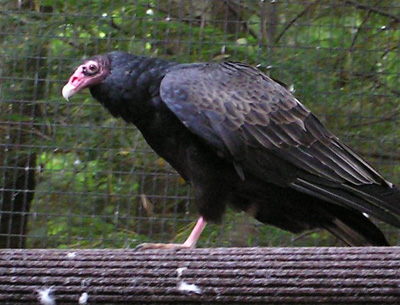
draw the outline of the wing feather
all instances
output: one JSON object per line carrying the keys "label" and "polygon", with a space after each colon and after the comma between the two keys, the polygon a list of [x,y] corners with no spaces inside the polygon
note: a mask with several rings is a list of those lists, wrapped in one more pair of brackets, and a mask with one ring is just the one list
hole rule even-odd
{"label": "wing feather", "polygon": [[[204,139],[213,138],[213,145],[218,149],[225,147],[237,161],[241,161],[244,155],[238,152],[248,145],[260,150],[265,149],[265,153],[274,154],[288,161],[292,167],[309,171],[310,167],[315,168],[314,173],[325,179],[344,183],[348,182],[356,185],[384,183],[384,179],[366,162],[348,148],[338,142],[337,138],[323,127],[317,118],[306,108],[286,89],[256,69],[236,63],[196,65],[192,69],[186,65],[184,69],[177,68],[166,75],[161,84],[161,97],[167,105],[185,124],[189,129]],[[247,157],[251,158],[251,150]]]}
{"label": "wing feather", "polygon": [[[194,133],[210,144],[214,149],[231,158],[243,171],[241,177],[247,173],[257,175],[271,183],[283,184],[331,201],[362,210],[361,200],[350,199],[345,195],[360,186],[369,185],[392,187],[376,170],[326,129],[317,118],[286,89],[256,69],[243,64],[229,63],[213,64],[178,67],[166,74],[161,84],[160,90],[161,98],[175,115]],[[365,193],[367,203],[364,210],[378,214],[383,213],[394,223],[388,207],[381,209],[382,200],[373,200],[371,196]],[[391,209],[400,214],[400,208],[392,207]],[[353,193],[363,196],[364,192],[358,191]]]}

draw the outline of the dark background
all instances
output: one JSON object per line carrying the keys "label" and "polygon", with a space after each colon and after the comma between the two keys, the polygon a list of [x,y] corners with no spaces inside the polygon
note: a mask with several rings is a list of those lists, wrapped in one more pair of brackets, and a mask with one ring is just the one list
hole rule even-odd
{"label": "dark background", "polygon": [[[151,151],[135,128],[111,117],[87,92],[76,96],[69,102],[62,99],[60,90],[81,60],[95,54],[121,50],[183,62],[232,60],[245,62],[255,66],[292,87],[297,97],[321,119],[325,125],[370,162],[395,184],[400,182],[399,126],[400,64],[400,1],[305,1],[215,0],[93,1],[29,0],[0,2],[0,247],[27,248],[71,248],[133,247],[142,242],[180,242],[184,240],[197,217],[190,189],[168,164]],[[297,236],[260,224],[245,215],[229,210],[222,224],[207,226],[199,246],[327,246],[340,244],[327,233],[317,231]],[[395,245],[400,242],[399,231],[387,226],[382,226],[390,242]]]}

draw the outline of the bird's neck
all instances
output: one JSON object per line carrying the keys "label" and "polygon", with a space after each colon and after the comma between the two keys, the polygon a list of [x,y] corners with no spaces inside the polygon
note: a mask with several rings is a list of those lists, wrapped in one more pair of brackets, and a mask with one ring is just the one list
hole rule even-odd
{"label": "bird's neck", "polygon": [[161,102],[159,95],[159,86],[168,68],[176,64],[154,58],[150,58],[126,54],[127,58],[121,58],[121,56],[111,57],[112,67],[110,75],[100,84],[91,88],[91,94],[96,99],[114,116],[123,118],[127,122],[133,123],[139,127],[143,118],[149,118],[157,112],[157,107],[165,107]]}

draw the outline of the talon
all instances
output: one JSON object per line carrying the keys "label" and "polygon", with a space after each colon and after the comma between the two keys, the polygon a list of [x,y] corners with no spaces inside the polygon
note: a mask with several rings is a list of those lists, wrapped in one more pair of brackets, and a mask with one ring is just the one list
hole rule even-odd
{"label": "talon", "polygon": [[140,244],[134,248],[135,251],[140,250],[155,250],[159,249],[170,250],[191,249],[195,248],[195,247],[200,236],[202,232],[206,225],[206,222],[203,217],[200,217],[197,222],[190,235],[187,239],[183,244],[167,243],[144,243]]}
{"label": "talon", "polygon": [[144,243],[139,245],[134,248],[135,251],[142,250],[176,250],[185,249],[189,249],[191,248],[183,244],[165,243]]}

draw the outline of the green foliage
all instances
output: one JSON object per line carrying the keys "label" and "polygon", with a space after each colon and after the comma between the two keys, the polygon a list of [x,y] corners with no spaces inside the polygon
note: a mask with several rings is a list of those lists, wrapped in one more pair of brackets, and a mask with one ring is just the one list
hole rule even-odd
{"label": "green foliage", "polygon": [[[0,52],[1,100],[0,109],[3,119],[14,124],[29,123],[33,130],[15,130],[21,134],[15,141],[22,141],[38,154],[38,163],[43,167],[31,211],[29,238],[29,247],[129,247],[145,241],[182,241],[186,237],[196,213],[189,189],[167,164],[151,152],[135,128],[111,117],[86,93],[68,102],[62,101],[60,91],[73,69],[84,57],[117,49],[184,62],[228,59],[258,65],[273,77],[294,86],[296,96],[317,114],[325,124],[355,149],[363,154],[394,182],[399,181],[400,167],[397,154],[399,139],[399,33],[396,18],[348,5],[333,5],[333,1],[318,1],[313,6],[300,0],[270,3],[247,0],[233,6],[234,14],[224,6],[225,1],[210,1],[209,7],[196,1],[183,1],[180,7],[178,1],[91,1],[89,6],[85,1],[31,0],[31,7],[19,7],[9,1],[0,21]],[[300,239],[279,230],[257,224],[243,215],[229,210],[223,225],[212,225],[206,229],[201,245],[302,245],[335,244],[334,240],[325,233],[314,232]],[[396,1],[368,1],[383,11],[396,6]],[[276,17],[276,25],[269,25],[268,20]]]}

